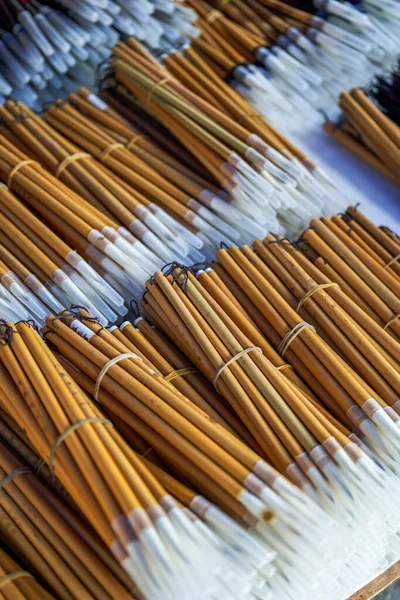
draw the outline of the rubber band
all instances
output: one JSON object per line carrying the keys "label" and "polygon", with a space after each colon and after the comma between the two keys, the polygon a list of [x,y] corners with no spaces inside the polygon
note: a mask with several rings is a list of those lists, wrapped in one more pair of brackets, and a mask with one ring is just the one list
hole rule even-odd
{"label": "rubber band", "polygon": [[23,474],[32,472],[29,468],[25,467],[21,467],[14,470],[0,481],[0,489],[1,489],[10,482],[16,477]]}
{"label": "rubber band", "polygon": [[126,144],[125,148],[129,150],[134,146],[139,139],[144,138],[145,137],[141,134],[139,134],[135,136]]}
{"label": "rubber band", "polygon": [[396,315],[390,319],[383,328],[385,330],[391,326],[400,316],[400,314],[398,314]]}
{"label": "rubber band", "polygon": [[299,302],[295,312],[299,312],[300,309],[307,300],[311,298],[314,294],[320,290],[328,289],[329,288],[333,286],[337,286],[338,284],[334,282],[329,282],[331,283],[319,284],[311,288],[304,296]]}
{"label": "rubber band", "polygon": [[233,363],[240,359],[243,356],[248,353],[253,351],[257,351],[262,353],[262,349],[258,347],[254,346],[251,346],[241,351],[224,364],[217,372],[213,380],[213,385],[218,392],[218,390],[217,383],[224,370]]}
{"label": "rubber band", "polygon": [[35,476],[39,476],[41,470],[46,463],[44,459],[42,457],[37,463],[33,471],[35,475]]}
{"label": "rubber band", "polygon": [[185,368],[184,368],[173,371],[169,374],[163,377],[163,379],[167,382],[171,382],[174,378],[191,374],[197,374],[201,373],[198,370],[193,367],[187,367]]}
{"label": "rubber band", "polygon": [[220,18],[224,15],[219,11],[217,10],[213,10],[212,12],[207,15],[206,20],[210,24],[214,22],[217,18]]}
{"label": "rubber band", "polygon": [[304,329],[309,328],[316,334],[316,329],[308,323],[303,321],[299,323],[288,332],[284,337],[279,345],[277,349],[278,354],[283,358],[286,352],[291,344],[296,338]]}
{"label": "rubber band", "polygon": [[279,365],[281,366],[276,367],[278,371],[279,370],[280,371],[287,368],[293,368],[292,365],[287,363],[288,364]]}
{"label": "rubber band", "polygon": [[33,578],[33,575],[27,571],[21,570],[20,571],[16,571],[7,575],[0,577],[0,589],[1,589],[13,581],[20,578],[21,577],[29,577]]}
{"label": "rubber band", "polygon": [[150,452],[154,450],[154,447],[150,446],[144,453],[140,455],[143,459],[144,458],[149,454],[150,454]]}
{"label": "rubber band", "polygon": [[167,83],[171,81],[171,77],[166,77],[161,80],[155,83],[150,89],[146,99],[146,105],[150,108],[153,96],[157,88],[162,86]]}
{"label": "rubber band", "polygon": [[399,254],[390,260],[384,267],[384,269],[388,268],[389,267],[400,259],[400,252]]}
{"label": "rubber band", "polygon": [[58,166],[55,172],[55,177],[58,179],[66,167],[67,168],[71,163],[84,158],[89,158],[92,156],[91,155],[85,152],[77,152],[77,153],[70,155],[63,159],[59,165]]}
{"label": "rubber band", "polygon": [[67,428],[56,440],[53,445],[51,449],[49,461],[48,466],[53,473],[53,462],[55,458],[57,450],[61,444],[65,441],[68,436],[82,426],[88,424],[100,423],[114,425],[109,419],[103,418],[88,418],[76,422]]}
{"label": "rubber band", "polygon": [[128,352],[119,355],[113,358],[106,363],[102,368],[98,376],[96,381],[93,396],[97,402],[98,400],[98,395],[101,385],[102,381],[106,374],[109,369],[114,365],[123,360],[127,358],[138,358],[138,355],[132,352]]}
{"label": "rubber band", "polygon": [[102,151],[98,158],[99,161],[103,163],[106,160],[110,153],[117,149],[121,148],[125,149],[126,147],[124,144],[116,142],[111,144]]}
{"label": "rubber band", "polygon": [[27,160],[23,160],[15,165],[11,170],[8,175],[7,184],[8,187],[11,188],[13,176],[14,177],[20,169],[26,165],[33,164],[40,166],[40,165],[37,161],[30,159],[25,159]]}

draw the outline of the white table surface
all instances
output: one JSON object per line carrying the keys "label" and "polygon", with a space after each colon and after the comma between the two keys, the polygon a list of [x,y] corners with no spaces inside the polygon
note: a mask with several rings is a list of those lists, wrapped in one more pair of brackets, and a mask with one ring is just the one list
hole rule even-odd
{"label": "white table surface", "polygon": [[288,135],[294,143],[319,165],[325,169],[336,181],[340,181],[343,188],[347,193],[350,205],[360,202],[360,208],[377,226],[386,225],[400,234],[400,188],[357,157],[325,132],[322,128],[316,127],[307,133]]}

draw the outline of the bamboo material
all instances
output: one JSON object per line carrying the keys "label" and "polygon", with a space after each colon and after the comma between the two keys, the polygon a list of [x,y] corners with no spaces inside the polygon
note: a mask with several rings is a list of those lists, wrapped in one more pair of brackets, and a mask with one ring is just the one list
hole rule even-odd
{"label": "bamboo material", "polygon": [[[78,129],[80,146],[88,149],[99,161],[89,156],[79,161],[74,161],[60,172],[60,165],[71,156],[77,155],[78,147],[72,144],[55,130],[30,112],[26,107],[8,102],[3,111],[11,131],[15,130],[22,139],[26,140],[37,153],[43,155],[47,166],[70,187],[107,216],[117,220],[131,232],[133,240],[137,242],[136,247],[148,253],[155,266],[159,260],[169,261],[175,254],[184,258],[189,251],[186,245],[182,242],[150,212],[147,206],[151,204],[147,196],[158,200],[163,197],[162,192],[163,180],[141,160],[133,161],[124,145],[116,143],[112,144],[113,139],[109,134],[94,131],[90,121],[69,106],[66,115],[70,127],[67,131],[74,141],[74,130],[70,122],[74,123],[74,116]],[[124,182],[113,175],[102,165],[117,166],[117,170],[124,178]],[[54,111],[63,114],[63,106],[51,108],[49,118],[51,122]],[[126,163],[124,168],[120,151],[125,151]],[[137,192],[129,183],[140,188]],[[177,203],[171,198],[172,207]],[[151,224],[153,232],[146,224]],[[167,191],[171,192],[167,183]],[[36,137],[32,138],[32,132]]]}
{"label": "bamboo material", "polygon": [[391,172],[377,156],[366,147],[360,144],[358,140],[354,138],[331,122],[327,121],[323,126],[324,130],[331,136],[349,150],[371,166],[376,169],[386,177],[399,184],[399,178]]}
{"label": "bamboo material", "polygon": [[[388,436],[397,445],[398,404],[397,400],[398,362],[386,352],[373,336],[378,337],[394,350],[388,333],[381,335],[366,314],[360,319],[360,312],[331,282],[318,283],[301,268],[291,246],[276,244],[272,237],[255,244],[256,256],[249,248],[220,250],[218,256],[222,266],[247,297],[252,300],[281,338],[289,331],[302,326],[301,335],[292,338],[286,357],[295,356],[302,367],[299,372],[306,381],[316,381],[325,393],[327,411],[305,388],[284,377],[253,343],[260,338],[255,327],[245,320],[239,307],[233,308],[221,292],[210,295],[209,277],[211,272],[198,271],[196,279],[189,271],[171,267],[172,279],[157,273],[149,283],[143,307],[144,313],[186,352],[199,369],[214,383],[218,380],[218,388],[260,445],[268,460],[307,492],[309,480],[321,494],[329,496],[328,487],[310,465],[314,463],[335,487],[330,472],[318,458],[322,447],[325,462],[335,457],[334,442],[338,451],[350,452],[354,441],[360,450],[366,443],[386,461],[384,445],[377,445],[376,435]],[[331,347],[317,334],[306,328],[294,309],[303,299],[308,314],[314,315],[318,327],[329,336]],[[272,284],[274,271],[293,298],[293,309]],[[224,281],[233,295],[236,291],[225,277]],[[355,316],[347,314],[341,303]],[[337,346],[341,354],[335,352],[331,346]],[[337,304],[328,294],[338,297]],[[357,316],[365,328],[364,330],[356,320]],[[310,269],[314,277],[318,270]]]}
{"label": "bamboo material", "polygon": [[7,600],[13,598],[16,600],[51,600],[55,597],[44,589],[29,572],[23,569],[2,549],[0,549],[0,587],[2,597]]}
{"label": "bamboo material", "polygon": [[[251,397],[257,412],[233,379],[225,383],[226,372],[215,371],[217,362],[229,359],[216,335],[225,336],[213,321],[212,330],[198,311],[205,301],[194,295],[196,289],[224,314],[225,324],[232,319],[249,338],[243,337],[242,346],[232,346],[230,357],[256,342],[277,367],[282,366],[262,336],[263,331],[274,345],[293,329],[296,333],[287,348],[287,357],[313,392],[287,370],[281,371],[290,378],[292,389],[305,396],[310,410],[315,411],[321,400],[345,428],[365,427],[359,408],[378,424],[376,412],[383,415],[382,408],[391,406],[390,418],[397,422],[399,374],[397,342],[349,297],[292,247],[270,237],[254,243],[255,253],[247,247],[217,251],[221,265],[216,272],[197,271],[197,281],[190,273],[183,289],[192,303],[196,297],[197,312],[178,288],[174,295],[158,275],[150,282],[143,307],[146,314],[187,353],[195,364],[213,381],[221,376],[220,390],[257,440],[264,452],[277,468],[283,468],[283,455],[272,454],[260,433],[265,424],[260,415],[270,424],[287,450],[295,452],[294,440],[275,420],[274,414],[268,411],[257,394],[265,388],[252,389]],[[375,288],[395,312],[398,284],[382,266],[375,264],[371,255],[346,236],[336,217],[313,222],[314,231],[306,232],[305,239],[312,243],[317,233],[322,233],[333,249],[350,263],[370,287],[368,293],[372,299]],[[304,450],[310,447],[300,428],[295,431]],[[248,309],[250,301],[258,312],[252,311],[250,320],[243,317],[243,305]],[[230,368],[243,386],[245,380],[235,362]],[[320,332],[319,337],[303,324],[304,320],[313,322]],[[278,404],[272,404],[282,419],[283,414]],[[397,436],[395,428],[387,420],[387,427]],[[201,330],[206,331],[210,341],[206,343]],[[162,299],[166,293],[170,307]],[[178,315],[186,315],[184,322],[179,320]],[[226,274],[220,280],[221,267]],[[253,348],[255,362],[259,360]],[[274,453],[279,445],[276,438]],[[247,355],[240,360],[251,360]],[[293,434],[293,424],[288,427]]]}
{"label": "bamboo material", "polygon": [[[153,565],[157,555],[161,558],[167,545],[169,554],[164,554],[164,565],[170,563],[169,578],[174,571],[171,561],[173,554],[177,549],[173,536],[160,539],[158,531],[165,519],[174,521],[174,512],[168,516],[153,494],[152,487],[146,485],[149,476],[145,468],[138,472],[133,459],[123,441],[88,398],[72,381],[34,330],[21,322],[14,333],[13,325],[4,326],[8,342],[1,347],[1,359],[22,394],[14,397],[14,410],[9,406],[10,413],[25,429],[29,437],[45,460],[64,484],[82,511],[106,544],[129,574],[148,595],[166,567]],[[139,571],[135,562],[146,547],[147,559],[142,554],[142,561],[153,561],[151,576]],[[170,582],[171,590],[177,590],[181,584]],[[175,510],[175,503],[166,504],[166,510]],[[61,321],[54,325],[57,332],[61,326]],[[45,400],[48,413],[42,407]],[[74,580],[68,577],[68,581],[74,586]],[[114,371],[121,368],[115,364]],[[139,366],[139,372],[143,372],[143,367]],[[171,387],[165,382],[166,390]],[[84,597],[83,592],[75,592]],[[110,361],[106,358],[104,364]]]}
{"label": "bamboo material", "polygon": [[[357,51],[350,31],[346,58],[337,25],[276,0],[187,1],[198,12],[197,31],[182,20],[180,32],[193,34],[192,45],[164,56],[160,64],[135,38],[116,44],[110,66],[113,79],[101,99],[84,88],[47,108],[41,117],[19,101],[9,100],[0,109],[0,332],[0,527],[3,542],[58,597],[88,599],[188,600],[296,598],[342,600],[379,570],[397,538],[399,436],[400,242],[374,226],[353,206],[343,216],[319,217],[324,211],[342,207],[345,200],[320,170],[241,95],[245,86],[286,109],[285,94],[304,111],[303,96],[325,107],[324,92],[313,93],[330,61],[318,70],[298,58],[320,43],[319,65],[329,56],[328,46],[354,69],[374,47],[361,37]],[[379,123],[364,135],[394,163],[397,131],[359,91],[342,99],[351,116],[350,132],[362,121]],[[280,234],[298,232],[313,218],[299,245],[290,243]],[[13,580],[16,599],[24,590]],[[159,9],[168,20],[168,2]]]}
{"label": "bamboo material", "polygon": [[[171,55],[165,62],[166,68],[157,67],[138,51],[119,43],[114,50],[113,66],[116,78],[131,92],[130,100],[146,111],[169,129],[200,161],[225,190],[234,196],[235,207],[246,213],[245,205],[237,200],[238,192],[242,197],[242,187],[234,176],[233,168],[248,180],[248,184],[264,190],[264,206],[267,191],[271,191],[265,180],[280,188],[282,184],[296,181],[297,189],[291,200],[286,199],[281,207],[271,204],[285,227],[300,228],[300,220],[310,218],[316,193],[320,198],[319,207],[327,200],[321,172],[309,160],[275,132],[263,119],[222,81],[211,76],[206,62],[192,49],[187,50],[187,56]],[[301,203],[301,210],[294,202],[304,196],[306,201]],[[203,92],[195,82],[206,80]],[[256,175],[263,169],[263,181]],[[251,165],[239,161],[239,156]],[[330,193],[336,196],[331,186]],[[250,202],[246,193],[246,204]],[[252,204],[252,212],[257,208]]]}
{"label": "bamboo material", "polygon": [[83,598],[112,598],[115,591],[123,598],[130,598],[129,590],[129,579],[125,576],[100,540],[81,518],[47,488],[9,451],[5,445],[1,443],[1,478],[3,483],[1,489],[1,521],[2,541],[7,544],[44,579],[57,596],[61,598],[74,598],[78,593]]}
{"label": "bamboo material", "polygon": [[328,122],[325,126],[325,130],[369,163],[395,182],[399,183],[398,175],[400,160],[400,130],[398,124],[393,121],[361,89],[355,88],[349,93],[343,93],[340,98],[339,105],[343,112],[344,123],[349,122],[355,132],[350,136],[339,129],[335,129],[333,125]]}
{"label": "bamboo material", "polygon": [[[357,533],[364,527],[364,513],[355,511],[372,494],[391,486],[392,454],[397,444],[399,370],[397,341],[320,269],[319,246],[307,231],[305,237],[313,246],[304,253],[283,240],[270,236],[249,246],[218,251],[219,263],[205,269],[200,264],[190,269],[174,263],[166,274],[158,272],[147,282],[142,313],[158,327],[154,329],[142,318],[106,330],[83,308],[73,307],[47,319],[44,333],[50,348],[46,347],[32,327],[24,323],[2,325],[1,356],[5,389],[15,402],[0,401],[13,418],[5,423],[11,428],[21,427],[29,439],[13,442],[16,450],[33,462],[38,459],[29,452],[30,444],[49,466],[43,478],[51,480],[52,469],[85,517],[125,568],[143,594],[152,598],[165,573],[177,573],[181,566],[177,540],[178,522],[185,515],[198,525],[182,541],[189,549],[190,564],[197,564],[195,548],[207,548],[195,532],[202,522],[216,529],[224,544],[233,539],[240,542],[246,565],[252,563],[250,547],[260,535],[258,551],[287,575],[292,588],[300,569],[305,582],[318,555],[319,529],[329,517],[336,522],[343,509],[356,515]],[[315,220],[312,228],[330,250],[329,258],[351,290],[354,284],[335,257],[340,257],[355,268],[369,295],[359,292],[369,300],[377,296],[395,308],[400,284],[395,273],[396,255],[385,264],[383,240],[393,253],[397,243],[351,208],[347,217]],[[61,245],[45,243],[49,234],[11,194],[9,207],[4,203],[5,232],[23,247],[24,239],[34,241],[48,262],[60,261]],[[138,575],[131,541],[149,564],[159,559],[151,575]],[[110,424],[114,423],[133,448],[157,465],[149,471]],[[369,227],[353,238],[347,222],[350,216]],[[284,584],[269,571],[263,574],[263,586],[272,587]],[[249,586],[251,569],[241,569],[238,586]],[[305,565],[296,552],[303,546],[315,558]],[[222,534],[224,516],[221,510],[238,522]],[[361,584],[367,575],[368,567],[355,569],[355,580]],[[12,432],[0,425],[0,434],[12,442]],[[103,405],[108,421],[85,392]],[[171,596],[186,583],[171,583]],[[9,260],[13,246],[9,244],[2,255]],[[228,565],[218,550],[213,559]],[[370,459],[371,452],[380,462],[379,470]],[[368,244],[375,232],[381,243]],[[228,568],[241,561],[236,553]],[[351,506],[344,499],[351,488]],[[332,541],[332,556],[337,554],[336,542]],[[301,489],[296,490],[284,477]],[[386,510],[393,510],[389,499]]]}
{"label": "bamboo material", "polygon": [[[387,323],[399,312],[398,297],[396,293],[398,282],[380,266],[374,264],[374,260],[361,248],[356,255],[351,248],[353,242],[349,240],[350,249],[347,248],[345,243],[331,231],[326,226],[323,222],[315,222],[316,232],[305,233],[305,238],[322,256],[328,260],[354,290],[362,296],[377,316],[376,320],[386,328]],[[390,328],[397,336],[400,331],[398,322],[394,321]],[[359,273],[350,272],[351,266],[360,269]],[[392,285],[396,287],[392,292]]]}
{"label": "bamboo material", "polygon": [[[257,502],[249,500],[253,493],[261,503],[267,500],[267,482],[278,492],[281,479],[257,454],[231,434],[224,424],[209,419],[205,413],[180,395],[155,371],[152,364],[155,359],[154,354],[150,362],[133,358],[114,366],[104,377],[98,397],[103,405],[133,428],[166,461],[185,474],[205,495],[215,499],[243,522],[251,524],[263,532],[265,527],[257,524],[261,516],[256,508]],[[67,365],[73,363],[76,367],[67,369],[86,390],[93,393],[95,381],[100,368],[109,360],[124,355],[129,345],[123,345],[120,337],[100,330],[95,336],[95,325],[88,323],[89,329],[74,315],[65,315],[62,322],[54,323],[49,319],[46,336],[63,358],[63,364]],[[276,393],[275,400],[278,412],[274,418],[272,410],[264,406],[260,414],[268,415],[284,442],[296,456],[302,454],[302,448],[295,436],[310,449],[315,444],[312,437],[301,425],[294,415],[288,417],[293,434],[278,419],[278,413],[290,415],[290,411]],[[310,484],[287,453],[282,442],[276,442],[276,448],[272,445],[271,439],[279,440],[269,426],[268,431],[275,437],[269,439],[267,455],[284,470],[291,463],[290,474],[308,490]],[[298,388],[283,384],[283,377],[276,369],[273,382],[279,382],[279,389],[285,390],[285,397],[294,403]],[[271,495],[267,503],[272,502],[269,519],[275,520],[279,531],[284,527],[283,516]],[[156,394],[164,398],[163,404],[157,404],[157,415],[153,410],[149,394]],[[132,377],[136,379],[137,401],[134,405],[129,400],[132,388]],[[262,390],[274,390],[260,372],[259,379]],[[229,372],[225,369],[221,376],[221,391],[226,390],[225,379]],[[249,381],[250,389],[258,397],[257,388]],[[316,405],[304,398],[307,406],[312,406],[310,416]],[[273,539],[265,532],[269,543],[274,545]],[[259,442],[266,451],[266,443],[260,438]],[[225,393],[226,398],[233,401],[233,395]],[[326,419],[327,426],[332,430],[333,424]],[[256,480],[262,485],[259,489],[254,485]],[[90,355],[85,348],[90,345],[92,349]],[[243,421],[243,410],[237,414]],[[242,383],[246,380],[240,375],[239,379]],[[161,281],[156,273],[156,282]],[[243,423],[249,427],[246,418]],[[77,332],[84,336],[87,340],[79,336]],[[307,464],[303,457],[303,466]]]}
{"label": "bamboo material", "polygon": [[[163,154],[161,158],[140,148],[139,142],[143,140],[143,145],[154,151],[153,146],[143,135],[135,136],[135,130],[124,128],[124,137],[117,136],[125,142],[114,147],[114,151],[104,154],[108,148],[113,148],[113,137],[103,134],[102,140],[93,128],[93,124],[101,127],[103,123],[89,120],[72,108],[59,106],[51,108],[45,118],[60,131],[78,142],[81,147],[86,148],[105,165],[126,182],[118,196],[126,208],[138,215],[145,222],[152,224],[152,216],[149,210],[157,213],[160,207],[169,211],[173,216],[199,228],[207,231],[207,224],[203,222],[203,216],[208,216],[209,229],[213,223],[221,232],[222,240],[227,233],[237,240],[238,234],[228,224],[224,224],[204,207],[203,210],[195,199],[201,200],[202,195],[213,194],[212,190],[205,189],[190,177],[183,174],[173,165],[166,164],[166,158]],[[177,237],[167,236],[167,230],[162,232],[161,222],[158,227],[169,249],[165,248],[163,253],[155,244],[155,249],[167,261],[178,253],[185,257],[188,252]],[[115,207],[113,212],[131,232],[137,234],[138,228],[127,214],[124,218],[121,208],[117,214]],[[96,116],[104,121],[103,111],[94,108]],[[121,130],[121,124],[114,119],[113,126]],[[150,237],[150,233],[140,233],[146,241]],[[118,189],[119,178],[111,183]],[[218,235],[215,230],[214,236]]]}
{"label": "bamboo material", "polygon": [[[89,245],[80,234],[91,231],[83,220],[62,203],[61,199],[83,216],[82,208],[78,209],[77,197],[71,197],[67,188],[60,188],[56,181],[42,169],[38,171],[33,167],[30,174],[32,178],[23,174],[21,169],[13,178],[13,186],[21,176],[21,185],[18,189],[27,201],[34,204],[44,218],[49,218],[49,225],[60,224],[60,214],[68,220],[67,231],[61,226],[59,231],[68,238],[68,232],[73,225],[77,228],[70,247],[25,206],[5,187],[0,188],[2,220],[2,259],[12,268],[16,268],[23,282],[40,300],[36,305],[20,291],[22,302],[28,306],[41,321],[45,315],[43,303],[56,312],[70,303],[84,303],[105,323],[116,318],[116,314],[127,314],[123,298],[111,288],[82,257],[73,247],[78,247],[83,254]],[[95,243],[107,252],[113,246],[103,236],[92,233],[96,238]],[[8,160],[18,163],[17,155],[6,151]],[[90,212],[86,212],[87,219],[93,223]],[[62,299],[65,294],[70,298],[66,302]],[[18,260],[18,264],[10,257],[10,253]],[[36,203],[34,198],[42,200],[43,204]],[[1,163],[6,171],[6,162]],[[48,292],[44,286],[51,288]],[[19,249],[16,255],[15,246]],[[21,267],[21,261],[25,268]]]}
{"label": "bamboo material", "polygon": [[[39,457],[34,448],[24,433],[18,426],[16,422],[11,418],[6,411],[0,408],[0,437],[3,443],[10,448],[15,455],[25,464],[57,495],[62,497],[71,507],[75,511],[79,510],[76,505],[59,481],[43,462]],[[6,406],[7,402],[2,391],[2,406]]]}
{"label": "bamboo material", "polygon": [[[114,329],[112,333],[119,336],[120,341],[126,344],[127,340],[132,342],[131,350],[137,351],[137,346],[146,352],[148,358],[153,358],[165,380],[169,382],[213,419],[244,440],[252,447],[254,440],[249,436],[241,425],[233,416],[213,389],[193,366],[188,366],[188,361],[183,362],[183,357],[157,332],[152,329],[144,319],[140,318],[136,322],[137,329],[128,322],[122,324],[119,329]],[[150,341],[155,341],[163,351],[162,355]],[[168,354],[173,362],[166,362]]]}
{"label": "bamboo material", "polygon": [[[18,191],[26,200],[34,205],[49,225],[56,228],[58,234],[70,242],[70,247],[60,240],[25,209],[21,217],[20,204],[4,189],[0,190],[7,204],[2,213],[11,210],[13,223],[7,220],[7,228],[3,233],[10,235],[10,228],[13,233],[12,240],[24,251],[27,246],[32,248],[32,256],[40,254],[39,265],[61,290],[67,294],[74,304],[84,304],[105,323],[116,319],[114,310],[121,315],[126,314],[123,298],[80,257],[73,247],[101,266],[110,274],[122,282],[122,288],[127,287],[132,296],[140,294],[140,281],[146,278],[146,271],[133,260],[142,257],[142,263],[150,273],[153,269],[152,254],[128,232],[109,219],[95,208],[44,171],[36,169],[27,165],[25,176],[21,169],[13,178],[13,185],[20,183]],[[53,246],[62,260],[58,265],[47,258],[48,254],[54,256],[47,246]],[[15,154],[5,151],[5,159],[17,164],[18,159]],[[24,218],[27,228],[22,228],[21,222]],[[2,164],[5,172],[7,169],[5,160]],[[36,248],[27,239],[28,234]],[[17,231],[15,224],[21,231]],[[43,247],[46,253],[44,257]]]}
{"label": "bamboo material", "polygon": [[[376,68],[371,62],[371,53],[377,50],[373,36],[365,36],[366,28],[374,29],[377,23],[372,24],[367,15],[350,6],[342,7],[335,2],[298,3],[296,9],[285,2],[254,0],[231,0],[227,2],[196,0],[188,0],[187,4],[198,13],[197,25],[202,35],[192,36],[192,48],[183,50],[181,58],[174,49],[164,61],[177,78],[194,88],[205,98],[211,98],[216,106],[224,103],[218,84],[227,82],[237,97],[235,110],[243,109],[238,118],[248,120],[258,111],[263,116],[256,119],[273,145],[278,144],[312,168],[316,167],[282,134],[311,128],[320,123],[335,104],[344,87],[345,71],[349,77],[348,87],[367,84]],[[204,85],[200,85],[193,75],[193,62],[198,66],[204,61],[203,74],[209,72]],[[315,15],[314,4],[320,10]],[[395,55],[387,64],[396,61]],[[190,62],[184,63],[191,53]],[[377,54],[378,62],[384,57]],[[336,20],[327,19],[334,14]],[[200,55],[194,60],[193,53]]]}

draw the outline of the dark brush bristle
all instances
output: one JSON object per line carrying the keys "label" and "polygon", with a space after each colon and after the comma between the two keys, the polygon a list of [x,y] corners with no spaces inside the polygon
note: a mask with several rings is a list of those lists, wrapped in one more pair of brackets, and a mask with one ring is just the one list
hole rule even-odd
{"label": "dark brush bristle", "polygon": [[313,0],[285,0],[285,3],[294,7],[311,13],[315,13],[316,9],[314,5]]}
{"label": "dark brush bristle", "polygon": [[388,75],[378,76],[371,89],[370,93],[378,102],[385,114],[397,124],[400,125],[400,60],[397,69]]}
{"label": "dark brush bristle", "polygon": [[[310,13],[314,13],[318,12],[322,16],[326,13],[322,10],[317,10],[313,0],[284,0],[286,4],[290,5],[296,8],[306,11]],[[361,4],[361,0],[348,0],[349,3],[355,5]]]}

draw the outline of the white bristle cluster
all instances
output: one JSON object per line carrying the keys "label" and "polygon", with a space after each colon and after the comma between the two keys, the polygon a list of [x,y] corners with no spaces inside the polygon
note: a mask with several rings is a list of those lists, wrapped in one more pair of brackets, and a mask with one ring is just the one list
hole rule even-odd
{"label": "white bristle cluster", "polygon": [[122,36],[133,36],[146,43],[152,48],[164,48],[172,40],[174,44],[184,35],[196,35],[196,29],[191,23],[193,19],[192,11],[169,0],[58,0],[59,10],[44,4],[38,8],[30,6],[18,13],[17,21],[12,31],[0,36],[0,101],[9,98],[23,102],[39,112],[44,105],[75,91],[80,86],[94,87],[102,64],[110,58],[112,48]]}
{"label": "white bristle cluster", "polygon": [[[183,598],[213,598],[272,600],[344,600],[386,569],[398,558],[398,536],[393,529],[393,523],[397,522],[395,500],[400,484],[396,475],[381,464],[377,465],[362,452],[358,464],[343,456],[331,464],[331,469],[324,469],[327,485],[326,489],[316,489],[320,506],[302,492],[285,483],[274,490],[266,488],[269,501],[249,492],[242,496],[241,502],[257,522],[255,526],[245,529],[237,524],[218,508],[203,497],[196,497],[189,510],[172,509],[169,514],[170,524],[174,527],[178,546],[167,550],[172,587],[162,592],[154,587],[155,581],[153,577],[146,583],[143,577],[143,589],[149,598],[175,598],[178,589]],[[133,575],[134,564],[129,558],[125,566]],[[269,513],[274,516],[264,521],[261,515]],[[174,568],[179,573],[178,580],[173,579]],[[163,567],[159,565],[155,571],[161,575]]]}
{"label": "white bristle cluster", "polygon": [[328,114],[334,122],[338,113],[337,100],[341,93],[352,88],[367,85],[375,75],[394,67],[399,52],[400,4],[396,0],[389,2],[380,2],[365,0],[356,6],[334,0],[315,0],[315,4],[322,12],[322,16],[314,16],[314,25],[303,32],[291,27],[290,36],[281,35],[271,49],[260,48],[257,53],[258,65],[239,66],[233,72],[232,86],[277,128],[286,133],[303,132],[323,123]]}

